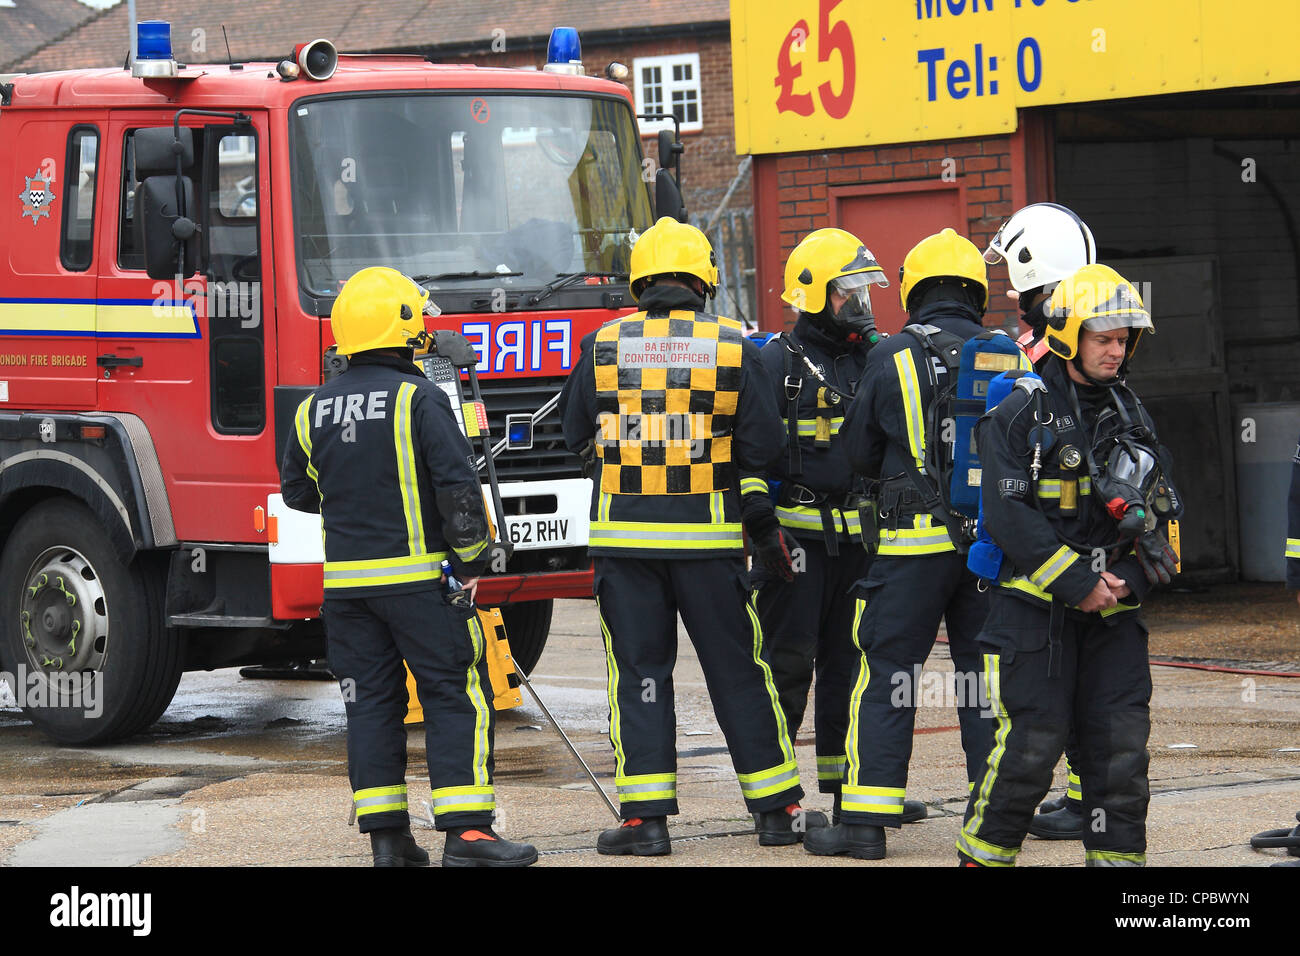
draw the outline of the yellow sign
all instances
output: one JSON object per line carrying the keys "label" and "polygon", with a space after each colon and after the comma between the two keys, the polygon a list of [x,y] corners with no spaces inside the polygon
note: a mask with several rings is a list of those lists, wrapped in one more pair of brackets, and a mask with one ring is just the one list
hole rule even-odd
{"label": "yellow sign", "polygon": [[1295,0],[731,0],[731,16],[737,153],[772,153],[1010,133],[1016,129],[1017,108],[1300,81],[1300,59],[1289,48],[1300,21]]}

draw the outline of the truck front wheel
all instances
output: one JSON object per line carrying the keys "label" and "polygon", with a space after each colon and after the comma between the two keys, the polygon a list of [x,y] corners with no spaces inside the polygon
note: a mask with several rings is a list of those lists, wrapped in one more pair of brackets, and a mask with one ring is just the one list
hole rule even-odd
{"label": "truck front wheel", "polygon": [[501,608],[507,637],[515,663],[529,676],[540,658],[548,637],[552,619],[554,601],[549,599],[506,605]]}
{"label": "truck front wheel", "polygon": [[0,659],[11,676],[18,703],[37,727],[61,744],[96,744],[128,737],[153,723],[169,705],[181,675],[180,641],[175,629],[166,628],[163,618],[163,568],[154,555],[142,553],[125,566],[92,512],[79,502],[61,498],[41,502],[18,521],[5,544],[0,563]]}

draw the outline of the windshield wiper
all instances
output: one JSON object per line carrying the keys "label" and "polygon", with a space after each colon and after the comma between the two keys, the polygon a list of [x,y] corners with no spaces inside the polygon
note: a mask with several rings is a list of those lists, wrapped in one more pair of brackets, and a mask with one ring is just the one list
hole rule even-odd
{"label": "windshield wiper", "polygon": [[558,278],[546,284],[528,300],[530,305],[535,305],[547,298],[561,288],[587,278],[606,278],[626,280],[629,274],[625,273],[590,271],[559,274]]}
{"label": "windshield wiper", "polygon": [[474,279],[484,278],[515,277],[523,275],[523,272],[513,271],[500,272],[496,271],[480,271],[449,272],[431,275],[419,275],[411,277],[413,281],[422,284],[428,281]]}

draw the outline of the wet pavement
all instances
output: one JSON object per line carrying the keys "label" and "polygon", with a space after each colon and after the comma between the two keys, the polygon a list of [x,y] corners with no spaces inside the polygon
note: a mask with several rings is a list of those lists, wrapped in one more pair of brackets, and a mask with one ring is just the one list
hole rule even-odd
{"label": "wet pavement", "polygon": [[[368,865],[368,844],[350,824],[344,713],[334,682],[242,679],[232,670],[186,674],[171,708],[150,731],[121,744],[91,748],[56,748],[14,709],[0,710],[0,863],[11,866]],[[908,795],[928,802],[930,818],[890,834],[889,857],[879,864],[811,857],[797,847],[760,849],[741,801],[726,746],[713,715],[693,649],[683,635],[676,673],[680,816],[673,821],[674,855],[656,860],[598,857],[595,836],[614,819],[534,702],[496,715],[499,830],[539,846],[542,866],[737,865],[863,866],[950,865],[965,803],[964,769],[954,711],[940,702],[920,708]],[[1156,666],[1154,676],[1149,853],[1151,865],[1263,865],[1283,857],[1249,849],[1251,833],[1291,825],[1300,806],[1300,680]],[[614,760],[607,737],[604,656],[592,603],[566,600],[558,604],[550,643],[534,674],[537,689],[612,796]],[[425,820],[428,787],[422,727],[409,728],[411,804],[417,839],[437,855],[442,841]],[[1067,866],[1083,862],[1078,843],[1027,839],[1021,864]],[[810,709],[795,745],[805,788],[816,789]],[[1177,655],[1173,633],[1187,622],[1152,619],[1153,648]],[[951,671],[945,647],[938,645],[926,668]],[[830,797],[811,792],[804,806],[829,810]]]}

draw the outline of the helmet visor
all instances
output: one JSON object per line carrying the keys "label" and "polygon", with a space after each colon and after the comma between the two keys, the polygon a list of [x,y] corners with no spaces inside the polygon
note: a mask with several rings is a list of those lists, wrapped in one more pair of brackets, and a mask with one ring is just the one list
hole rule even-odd
{"label": "helmet visor", "polygon": [[1005,251],[1002,247],[1001,242],[1001,229],[994,236],[989,245],[983,254],[984,261],[989,264],[996,264],[1005,260],[1006,256]]}
{"label": "helmet visor", "polygon": [[1118,309],[1111,311],[1106,311],[1095,314],[1084,321],[1081,326],[1086,330],[1096,332],[1110,331],[1122,328],[1142,329],[1155,333],[1150,314],[1142,310],[1126,309]]}
{"label": "helmet visor", "polygon": [[883,287],[889,287],[889,282],[881,269],[836,276],[830,283],[833,290],[843,295],[849,296],[859,291],[867,289],[870,285],[879,284]]}

